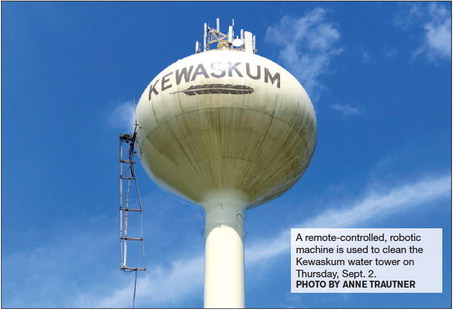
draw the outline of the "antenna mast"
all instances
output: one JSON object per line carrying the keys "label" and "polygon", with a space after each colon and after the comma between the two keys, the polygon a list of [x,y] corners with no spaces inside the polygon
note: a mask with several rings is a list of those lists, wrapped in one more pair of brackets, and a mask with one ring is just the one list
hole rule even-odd
{"label": "antenna mast", "polygon": [[[255,37],[251,32],[245,31],[241,28],[240,34],[240,38],[234,38],[234,20],[233,18],[232,23],[228,28],[228,32],[223,34],[220,30],[220,20],[218,17],[216,20],[216,27],[212,28],[206,23],[204,23],[203,46],[203,53],[212,49],[226,49],[242,51],[248,52],[256,54],[257,50],[256,47],[256,41]],[[195,47],[195,53],[201,53],[200,46],[197,40]],[[217,46],[211,48],[211,44],[217,44]]]}

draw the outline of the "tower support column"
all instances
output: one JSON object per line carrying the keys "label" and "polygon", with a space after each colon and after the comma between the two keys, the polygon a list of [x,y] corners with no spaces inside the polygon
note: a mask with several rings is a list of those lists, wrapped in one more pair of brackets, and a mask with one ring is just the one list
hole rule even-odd
{"label": "tower support column", "polygon": [[205,266],[204,283],[204,308],[244,308],[244,259],[243,236],[243,216],[246,203],[241,193],[233,192],[229,192],[215,195],[206,200],[203,205],[206,212]]}

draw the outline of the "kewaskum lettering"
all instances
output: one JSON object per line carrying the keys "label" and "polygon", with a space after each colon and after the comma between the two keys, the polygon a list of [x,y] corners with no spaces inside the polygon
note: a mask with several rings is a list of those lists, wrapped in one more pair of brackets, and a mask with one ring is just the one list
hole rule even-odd
{"label": "kewaskum lettering", "polygon": [[159,95],[160,92],[164,91],[180,84],[194,81],[199,76],[206,78],[216,78],[231,77],[235,76],[240,77],[248,77],[255,80],[262,80],[265,82],[280,88],[281,84],[280,72],[272,72],[267,68],[260,65],[252,65],[249,63],[245,63],[242,67],[240,62],[214,62],[210,64],[203,64],[193,65],[174,70],[162,76],[161,78],[154,81],[149,90],[149,101],[153,95],[154,96]]}

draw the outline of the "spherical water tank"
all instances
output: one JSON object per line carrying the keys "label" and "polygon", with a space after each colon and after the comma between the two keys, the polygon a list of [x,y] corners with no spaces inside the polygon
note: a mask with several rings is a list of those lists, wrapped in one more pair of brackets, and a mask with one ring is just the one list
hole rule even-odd
{"label": "spherical water tank", "polygon": [[137,106],[138,140],[143,164],[157,183],[193,202],[204,205],[217,196],[226,193],[239,197],[245,208],[256,206],[277,197],[289,189],[302,175],[310,162],[315,148],[317,131],[314,109],[308,96],[301,84],[287,71],[276,63],[255,54],[242,51],[218,49],[192,55],[176,62],[165,69],[154,78],[145,90]]}

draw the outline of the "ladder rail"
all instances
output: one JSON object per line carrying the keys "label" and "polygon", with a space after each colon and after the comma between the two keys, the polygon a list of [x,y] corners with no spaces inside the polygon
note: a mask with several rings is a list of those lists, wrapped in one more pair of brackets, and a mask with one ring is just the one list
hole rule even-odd
{"label": "ladder rail", "polygon": [[[124,235],[122,239],[123,241],[124,246],[124,250],[123,255],[124,253],[123,262],[124,266],[127,266],[127,240],[128,233],[129,213],[130,212],[126,211],[124,215]],[[126,203],[125,205],[127,210],[129,207],[129,203],[130,199],[129,197],[130,189],[130,184],[131,180],[128,179],[127,182],[127,188]]]}
{"label": "ladder rail", "polygon": [[123,186],[123,182],[122,178],[123,174],[123,162],[122,158],[123,154],[123,142],[120,135],[120,146],[119,150],[120,170],[119,199],[120,199],[119,204],[120,210],[119,214],[120,238],[120,248],[121,266],[123,266],[124,256],[122,236],[123,238]]}
{"label": "ladder rail", "polygon": [[[137,195],[139,210],[141,210],[137,212],[142,212],[143,208],[142,209],[141,196],[140,191],[138,185],[138,181],[137,183],[134,166],[132,163],[131,168],[131,173],[135,179],[135,186]],[[143,266],[144,270],[146,270],[146,263],[145,254],[144,243],[142,240],[141,245],[141,247]],[[144,225],[143,224],[143,216],[140,216],[140,234],[142,237],[143,240],[144,233],[143,230]]]}

